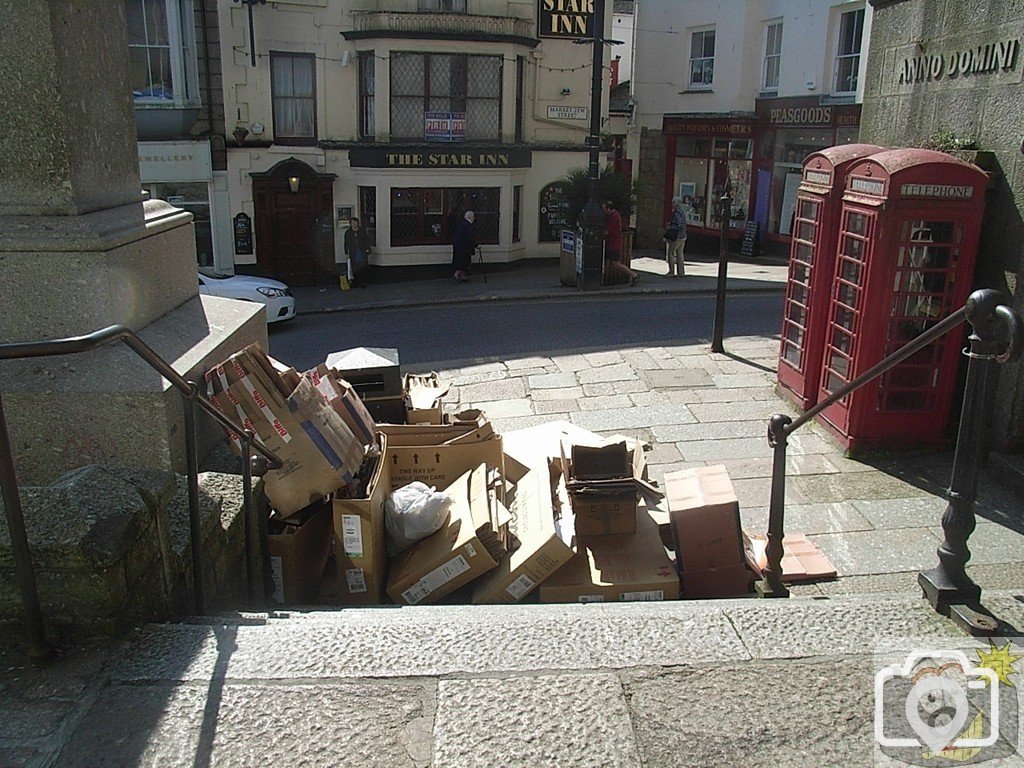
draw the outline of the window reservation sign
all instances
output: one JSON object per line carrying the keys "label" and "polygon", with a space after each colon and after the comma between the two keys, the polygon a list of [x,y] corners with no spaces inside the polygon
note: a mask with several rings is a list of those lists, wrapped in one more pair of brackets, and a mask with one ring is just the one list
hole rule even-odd
{"label": "window reservation sign", "polygon": [[538,36],[542,38],[567,38],[571,39],[592,37],[595,14],[594,2],[604,2],[604,0],[538,0]]}
{"label": "window reservation sign", "polygon": [[424,137],[426,141],[447,142],[463,141],[465,137],[466,119],[465,113],[453,112],[426,111],[424,117]]}

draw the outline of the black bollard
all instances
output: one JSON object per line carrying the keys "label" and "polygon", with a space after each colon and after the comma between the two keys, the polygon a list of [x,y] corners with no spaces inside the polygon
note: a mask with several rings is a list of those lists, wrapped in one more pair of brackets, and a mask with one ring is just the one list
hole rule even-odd
{"label": "black bollard", "polygon": [[716,303],[711,352],[724,353],[723,341],[724,329],[729,240],[729,225],[732,200],[729,189],[727,186],[720,202],[721,235],[716,296]]}

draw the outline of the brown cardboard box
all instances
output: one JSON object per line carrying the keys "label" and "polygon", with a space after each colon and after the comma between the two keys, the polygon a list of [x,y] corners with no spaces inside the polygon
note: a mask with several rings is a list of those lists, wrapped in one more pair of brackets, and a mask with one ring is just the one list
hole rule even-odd
{"label": "brown cardboard box", "polygon": [[540,455],[530,467],[509,456],[505,457],[505,480],[510,485],[505,495],[512,518],[510,529],[519,545],[518,549],[500,559],[495,568],[474,582],[472,600],[474,604],[514,603],[519,601],[571,559],[574,551],[556,534],[551,492],[551,473],[546,456]]}
{"label": "brown cardboard box", "polygon": [[754,575],[743,563],[712,569],[696,571],[685,570],[681,575],[682,584],[681,595],[684,599],[705,599],[743,596],[750,593]]}
{"label": "brown cardboard box", "polygon": [[453,499],[448,522],[439,530],[400,554],[392,561],[387,583],[387,593],[395,603],[410,605],[432,604],[497,566],[495,562],[477,535],[476,530],[490,521],[486,484],[479,477],[487,472],[485,465],[479,464],[445,489]]}
{"label": "brown cardboard box", "polygon": [[446,425],[404,425],[378,424],[378,431],[388,436],[388,455],[391,489],[398,488],[417,480],[439,489],[445,489],[466,472],[483,463],[503,471],[504,457],[501,438],[486,419],[476,422]]}
{"label": "brown cardboard box", "polygon": [[330,553],[331,535],[331,516],[328,504],[323,504],[294,532],[268,536],[267,542],[274,588],[272,599],[279,604],[298,605],[311,605],[317,602],[319,586]]}
{"label": "brown cardboard box", "polygon": [[704,571],[740,565],[745,562],[744,547],[740,522],[738,502],[726,469],[722,464],[672,472],[665,475],[668,506],[675,544],[677,566],[682,574],[691,571]]}
{"label": "brown cardboard box", "polygon": [[350,480],[361,464],[363,452],[358,440],[340,417],[327,405],[308,379],[302,378],[286,401],[253,356],[244,350],[207,372],[208,391],[219,409],[255,432],[259,439],[284,462],[283,468],[271,470],[264,477],[265,493],[272,506],[286,517],[321,499]]}
{"label": "brown cardboard box", "polygon": [[576,555],[539,586],[539,598],[542,603],[620,601],[651,601],[676,599],[679,593],[679,578],[661,543],[657,525],[642,505],[637,511],[637,532],[633,535],[576,537]]}
{"label": "brown cardboard box", "polygon": [[403,390],[405,399],[407,424],[432,424],[439,425],[443,423],[443,416],[441,399],[450,390],[450,384],[441,382],[436,371],[428,374],[404,374],[403,379]]}
{"label": "brown cardboard box", "polygon": [[332,370],[322,364],[304,373],[331,407],[342,419],[364,446],[374,443],[375,422],[353,387]]}
{"label": "brown cardboard box", "polygon": [[[631,534],[636,531],[638,491],[636,481],[644,476],[646,465],[641,444],[634,442],[631,448],[623,441],[604,441],[598,446],[573,444],[569,452],[563,448],[562,466],[567,468],[566,481],[575,521],[576,534],[582,536],[620,534]],[[586,487],[574,490],[574,486],[582,484]],[[571,451],[572,459],[565,458]]]}
{"label": "brown cardboard box", "polygon": [[390,491],[389,471],[386,459],[386,435],[378,435],[381,456],[367,484],[366,499],[332,498],[333,523],[340,603],[350,605],[378,604],[382,602],[386,583],[387,561],[384,516],[384,503]]}

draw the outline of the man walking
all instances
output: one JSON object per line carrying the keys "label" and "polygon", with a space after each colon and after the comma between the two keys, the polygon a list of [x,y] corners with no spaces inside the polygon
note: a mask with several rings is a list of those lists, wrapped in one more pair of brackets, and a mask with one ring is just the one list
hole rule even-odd
{"label": "man walking", "polygon": [[[639,275],[628,267],[622,261],[622,253],[623,241],[621,216],[612,201],[608,200],[601,205],[605,216],[604,238],[605,246],[605,271],[604,278],[606,284],[629,281],[631,285],[636,285],[639,280]],[[616,281],[613,277],[619,277]]]}

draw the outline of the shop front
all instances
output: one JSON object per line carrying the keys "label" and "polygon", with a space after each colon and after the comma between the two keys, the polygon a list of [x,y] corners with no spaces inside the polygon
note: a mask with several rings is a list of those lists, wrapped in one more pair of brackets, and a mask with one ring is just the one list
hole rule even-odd
{"label": "shop front", "polygon": [[666,116],[663,120],[663,131],[666,143],[666,160],[664,202],[664,214],[666,222],[670,214],[672,197],[682,197],[687,214],[688,229],[700,233],[711,234],[721,231],[720,210],[716,203],[729,185],[733,202],[730,218],[730,229],[743,229],[750,214],[753,191],[752,163],[755,151],[755,122],[753,118],[707,118]]}
{"label": "shop front", "polygon": [[807,97],[762,99],[756,101],[757,128],[756,195],[753,217],[767,240],[788,244],[792,235],[798,188],[801,184],[803,162],[809,154],[837,145],[855,143],[858,139],[861,106],[857,104],[822,104],[820,96]]}

